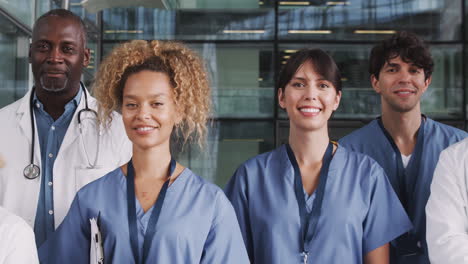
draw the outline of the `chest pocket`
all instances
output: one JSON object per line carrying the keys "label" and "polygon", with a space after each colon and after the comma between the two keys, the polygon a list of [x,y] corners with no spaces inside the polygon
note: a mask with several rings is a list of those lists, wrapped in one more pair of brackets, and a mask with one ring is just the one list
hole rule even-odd
{"label": "chest pocket", "polygon": [[103,176],[112,170],[108,168],[97,168],[93,169],[83,168],[78,168],[76,169],[75,170],[75,187],[76,191],[77,191],[87,184]]}

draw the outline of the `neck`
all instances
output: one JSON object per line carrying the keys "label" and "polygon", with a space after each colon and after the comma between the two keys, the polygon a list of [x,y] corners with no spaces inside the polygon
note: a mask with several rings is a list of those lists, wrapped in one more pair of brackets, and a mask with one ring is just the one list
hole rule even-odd
{"label": "neck", "polygon": [[419,106],[408,112],[404,112],[386,111],[382,108],[382,121],[383,125],[390,135],[402,154],[406,155],[410,155],[413,151],[416,144],[417,138],[417,133],[419,128],[421,124],[421,112]]}
{"label": "neck", "polygon": [[58,92],[52,92],[46,91],[40,87],[36,86],[35,92],[38,99],[40,100],[44,107],[44,111],[46,111],[55,121],[64,113],[65,109],[65,105],[73,99],[78,93],[80,88],[79,82],[77,86],[76,84],[72,89],[65,88],[66,91]]}
{"label": "neck", "polygon": [[307,165],[322,161],[324,154],[329,143],[329,139],[328,130],[327,126],[316,131],[305,131],[297,129],[291,126],[289,139],[289,143],[299,165]]}
{"label": "neck", "polygon": [[154,147],[149,149],[140,149],[133,145],[133,153],[132,160],[135,172],[135,178],[154,178],[164,180],[166,180],[168,176],[168,172],[170,164],[171,156],[168,142],[167,145]]}

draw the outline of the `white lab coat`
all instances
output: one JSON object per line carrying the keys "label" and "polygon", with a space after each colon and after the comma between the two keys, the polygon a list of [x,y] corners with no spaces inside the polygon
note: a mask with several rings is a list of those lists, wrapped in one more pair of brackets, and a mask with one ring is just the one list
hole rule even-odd
{"label": "white lab coat", "polygon": [[38,258],[34,235],[31,227],[26,224],[24,220],[17,216],[0,207],[0,264],[34,264],[39,263]]}
{"label": "white lab coat", "polygon": [[431,187],[431,194],[426,207],[427,235],[427,241],[430,260],[432,264],[459,264],[468,263],[468,138],[453,145],[441,152],[437,166],[435,170]]}
{"label": "white lab coat", "polygon": [[[128,161],[131,156],[131,144],[126,135],[121,116],[116,113],[109,129],[103,130],[100,139],[100,145],[97,168],[89,169],[85,152],[82,143],[86,144],[90,161],[94,161],[96,154],[97,139],[96,135],[97,131],[96,127],[92,125],[84,127],[82,138],[80,135],[77,116],[79,111],[85,107],[85,99],[83,95],[71,121],[55,160],[53,171],[53,191],[55,228],[57,228],[65,217],[77,191],[86,184],[102,176]],[[41,177],[32,180],[24,178],[23,171],[26,165],[30,164],[31,142],[31,120],[29,104],[31,89],[23,98],[5,107],[0,110],[0,156],[4,161],[4,165],[0,170],[0,205],[24,219],[32,228],[34,224],[40,189]],[[37,125],[36,126],[34,156],[34,161],[42,170]],[[96,100],[88,94],[88,104],[91,109],[96,109]],[[86,124],[93,124],[91,121]]]}

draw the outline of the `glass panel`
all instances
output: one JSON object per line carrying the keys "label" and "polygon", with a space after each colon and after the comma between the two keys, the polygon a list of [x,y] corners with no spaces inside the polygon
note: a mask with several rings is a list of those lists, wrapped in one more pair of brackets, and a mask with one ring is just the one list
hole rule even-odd
{"label": "glass panel", "polygon": [[[224,44],[206,43],[204,44],[188,44],[191,48],[198,52],[205,61],[205,65],[210,77],[210,84],[212,88],[213,104],[213,111],[214,117],[221,118],[225,117],[234,118],[259,118],[263,117],[268,118],[273,117],[274,113],[274,96],[273,85],[274,81],[273,62],[273,47],[269,44]],[[106,43],[104,46],[104,54],[108,54],[117,43]]]}
{"label": "glass panel", "polygon": [[33,25],[34,7],[35,0],[21,0],[7,1],[3,0],[5,1],[0,1],[0,7],[7,11],[8,13],[17,19],[24,24],[30,27]]}
{"label": "glass panel", "polygon": [[447,118],[451,119],[458,118],[463,118],[463,91],[462,56],[462,45],[432,45],[431,50],[435,65],[431,84],[422,98],[422,111],[429,116],[433,118]]}
{"label": "glass panel", "polygon": [[252,157],[261,153],[274,149],[274,140],[273,135],[274,131],[274,127],[272,122],[245,121],[241,122],[220,121],[214,122],[209,132],[208,141],[205,147],[201,149],[195,146],[188,146],[183,154],[176,158],[182,165],[186,166],[199,175],[210,181],[215,183],[221,187],[225,185],[235,171],[243,162]]}
{"label": "glass panel", "polygon": [[43,14],[53,9],[63,8],[62,7],[62,0],[37,0],[35,1],[37,6],[36,18],[37,18]]}
{"label": "glass panel", "polygon": [[195,8],[174,10],[166,10],[154,8],[134,7],[132,8],[115,8],[104,10],[103,14],[104,30],[104,39],[111,40],[140,39],[168,39],[191,40],[259,40],[272,39],[274,34],[274,11],[272,8],[238,9],[228,10],[212,9],[200,10]]}
{"label": "glass panel", "polygon": [[[336,44],[331,44],[323,45],[315,44],[308,46],[314,48],[321,48],[328,52],[335,60],[342,73],[343,93],[339,108],[334,115],[334,118],[354,119],[361,118],[371,118],[380,114],[380,96],[374,92],[371,86],[368,70],[368,58],[372,45]],[[462,49],[461,45],[432,45],[431,49],[435,65],[432,82],[422,99],[422,109],[424,113],[433,118],[446,118],[450,119],[463,117],[463,95],[461,67],[461,59]],[[283,63],[290,53],[306,46],[298,44],[280,45],[280,63]],[[279,111],[280,117],[287,117],[283,111]]]}
{"label": "glass panel", "polygon": [[274,78],[273,67],[273,49],[272,45],[254,44],[222,44],[206,43],[204,44],[191,44],[190,46],[195,50],[204,58],[207,69],[210,75],[212,89],[214,112],[214,117],[258,118],[259,117],[273,117],[274,106],[273,87]]}
{"label": "glass panel", "polygon": [[294,0],[279,2],[279,30],[278,34],[280,39],[313,39],[322,40],[326,39],[335,40],[376,40],[384,38],[395,31],[406,30],[413,31],[427,40],[441,40],[445,41],[460,40],[461,16],[461,0],[429,0],[425,1],[415,0],[366,0],[344,1],[300,1]]}
{"label": "glass panel", "polygon": [[97,17],[96,13],[93,13],[89,12],[84,8],[83,7],[83,2],[85,1],[79,0],[70,0],[69,3],[69,10],[80,16],[84,21],[88,24],[94,25],[95,29],[92,30],[94,31],[98,31],[97,26],[96,28],[97,22]]}
{"label": "glass panel", "polygon": [[0,108],[22,97],[28,89],[28,81],[29,65],[28,60],[29,42],[29,38],[21,33],[15,26],[2,16],[0,16],[0,23],[3,27],[0,27],[0,57],[2,58],[2,62],[0,66]]}

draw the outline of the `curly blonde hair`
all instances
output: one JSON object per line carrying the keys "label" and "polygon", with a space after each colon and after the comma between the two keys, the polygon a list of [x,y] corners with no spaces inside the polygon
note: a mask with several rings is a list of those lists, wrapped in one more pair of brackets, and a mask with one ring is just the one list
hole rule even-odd
{"label": "curly blonde hair", "polygon": [[[206,125],[211,108],[211,100],[209,82],[202,61],[197,54],[183,45],[175,42],[135,40],[116,46],[109,55],[104,59],[99,68],[93,88],[93,93],[98,102],[98,114],[100,122],[106,127],[111,123],[113,111],[121,112],[123,88],[128,77],[137,72],[144,70],[151,70],[166,73],[169,77],[173,91],[176,106],[182,117],[182,122],[176,125],[176,135],[182,137],[184,144],[190,141],[195,142],[202,146],[207,132]],[[153,67],[149,66],[155,61],[160,61],[162,65]]]}

